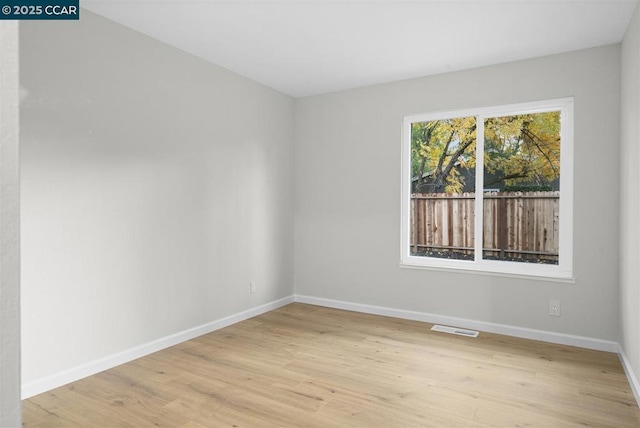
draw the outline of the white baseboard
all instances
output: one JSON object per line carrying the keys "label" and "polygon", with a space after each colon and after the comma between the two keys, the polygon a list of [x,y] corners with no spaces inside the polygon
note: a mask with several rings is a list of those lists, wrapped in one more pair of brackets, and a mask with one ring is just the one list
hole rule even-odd
{"label": "white baseboard", "polygon": [[441,324],[475,330],[547,342],[615,353],[620,349],[617,342],[539,330],[473,320],[442,315],[363,304],[328,299],[302,295],[296,295],[294,300],[298,302],[358,312],[426,322],[437,324]]}
{"label": "white baseboard", "polygon": [[294,302],[294,296],[288,296],[211,322],[126,350],[82,365],[78,367],[55,374],[22,385],[22,399],[25,399],[114,367],[169,347],[253,317],[278,308],[287,304]]}
{"label": "white baseboard", "polygon": [[421,312],[397,309],[322,298],[303,295],[295,295],[295,301],[297,302],[357,312],[439,324],[523,338],[595,350],[617,353],[619,357],[637,404],[640,406],[640,384],[621,346],[616,342],[586,337],[506,325]]}
{"label": "white baseboard", "polygon": [[523,338],[610,352],[618,353],[636,400],[640,406],[640,385],[623,350],[618,343],[585,337],[524,328],[441,315],[362,304],[301,295],[295,295],[276,300],[160,339],[90,362],[78,367],[27,383],[22,386],[22,400],[75,381],[194,338],[281,307],[292,302],[297,302],[384,316],[448,325]]}
{"label": "white baseboard", "polygon": [[631,389],[633,393],[637,404],[640,406],[640,384],[622,347],[623,346],[619,346],[618,353],[620,359],[630,385]]}

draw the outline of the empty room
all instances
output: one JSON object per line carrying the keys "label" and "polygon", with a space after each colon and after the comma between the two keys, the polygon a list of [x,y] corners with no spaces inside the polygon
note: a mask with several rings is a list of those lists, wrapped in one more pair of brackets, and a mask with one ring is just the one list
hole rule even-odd
{"label": "empty room", "polygon": [[640,427],[640,7],[637,0],[393,1],[21,1],[3,1],[0,29],[0,427],[575,427]]}

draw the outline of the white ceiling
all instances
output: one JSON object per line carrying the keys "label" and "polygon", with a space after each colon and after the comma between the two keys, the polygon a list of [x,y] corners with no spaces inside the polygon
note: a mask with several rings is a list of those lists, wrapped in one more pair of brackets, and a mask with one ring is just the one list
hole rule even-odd
{"label": "white ceiling", "polygon": [[638,0],[496,0],[400,1],[299,1],[129,0],[83,0],[82,7],[287,94],[298,97],[536,57],[621,42]]}

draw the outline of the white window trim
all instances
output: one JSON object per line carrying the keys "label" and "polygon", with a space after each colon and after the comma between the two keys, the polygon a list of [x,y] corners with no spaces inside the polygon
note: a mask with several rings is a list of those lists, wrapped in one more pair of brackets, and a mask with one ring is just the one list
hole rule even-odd
{"label": "white window trim", "polygon": [[[573,97],[506,105],[404,116],[402,138],[402,169],[401,188],[402,192],[401,223],[401,267],[494,274],[498,276],[537,278],[563,282],[573,282],[573,147],[574,134]],[[484,119],[501,116],[531,113],[540,113],[549,111],[560,111],[562,124],[561,129],[561,166],[560,187],[562,194],[559,204],[559,264],[554,265],[488,260],[482,259],[482,226],[483,222],[482,195],[476,198],[475,220],[474,261],[469,261],[411,256],[409,247],[410,231],[411,133],[411,123],[473,116],[477,117],[476,164],[483,165],[484,149]],[[476,189],[483,189],[483,168],[476,168]]]}

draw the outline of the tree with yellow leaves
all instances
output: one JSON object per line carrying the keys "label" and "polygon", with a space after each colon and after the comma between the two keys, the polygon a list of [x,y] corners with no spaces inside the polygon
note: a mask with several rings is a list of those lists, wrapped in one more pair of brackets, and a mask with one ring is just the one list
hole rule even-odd
{"label": "tree with yellow leaves", "polygon": [[[560,176],[560,113],[556,111],[488,118],[484,121],[484,152],[485,188],[494,185],[511,186],[521,184],[544,186],[554,182]],[[415,192],[436,192],[457,193],[462,191],[471,171],[476,165],[476,117],[463,117],[450,119],[412,123],[412,177]]]}

